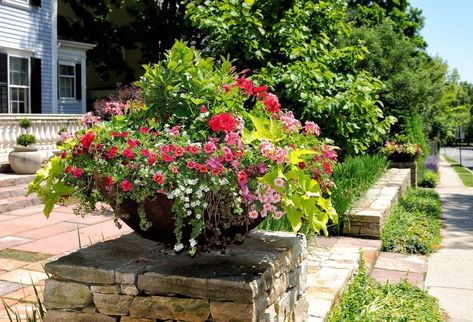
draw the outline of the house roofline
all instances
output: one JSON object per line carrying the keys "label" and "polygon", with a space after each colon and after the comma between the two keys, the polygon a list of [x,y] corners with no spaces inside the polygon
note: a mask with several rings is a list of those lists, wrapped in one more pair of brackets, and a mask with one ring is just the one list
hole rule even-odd
{"label": "house roofline", "polygon": [[74,41],[58,39],[58,48],[61,47],[66,47],[75,49],[86,50],[86,51],[94,48],[98,45],[94,44],[88,43]]}

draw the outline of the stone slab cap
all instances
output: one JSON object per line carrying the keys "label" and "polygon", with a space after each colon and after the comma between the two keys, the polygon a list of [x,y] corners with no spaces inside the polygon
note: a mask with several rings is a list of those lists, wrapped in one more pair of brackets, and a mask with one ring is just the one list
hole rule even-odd
{"label": "stone slab cap", "polygon": [[134,233],[122,236],[122,237],[97,244],[62,257],[45,265],[45,271],[50,274],[53,278],[95,284],[113,284],[116,282],[115,275],[115,271],[141,260],[141,259],[152,258],[156,256],[164,249],[164,245],[148,240],[146,240]]}

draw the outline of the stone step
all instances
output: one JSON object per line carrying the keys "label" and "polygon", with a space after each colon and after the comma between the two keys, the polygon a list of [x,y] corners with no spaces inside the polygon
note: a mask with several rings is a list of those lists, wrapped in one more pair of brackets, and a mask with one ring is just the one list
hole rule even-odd
{"label": "stone step", "polygon": [[0,187],[8,187],[21,185],[25,185],[32,181],[33,180],[35,176],[34,174],[20,175],[12,173],[0,173]]}
{"label": "stone step", "polygon": [[27,188],[27,184],[23,184],[21,185],[10,186],[4,187],[0,187],[0,200],[13,197],[25,196]]}
{"label": "stone step", "polygon": [[29,197],[22,196],[18,196],[16,197],[12,197],[1,200],[0,201],[0,213],[3,213],[15,210],[32,206],[37,205],[42,203],[42,200],[36,196],[27,196]]}
{"label": "stone step", "polygon": [[327,321],[329,314],[338,303],[344,291],[350,283],[355,275],[358,271],[360,263],[360,258],[364,259],[366,268],[370,271],[374,266],[380,253],[381,244],[379,240],[374,240],[345,237],[332,237],[328,238],[318,237],[312,239],[309,244],[307,298],[309,305],[307,322],[318,322]]}

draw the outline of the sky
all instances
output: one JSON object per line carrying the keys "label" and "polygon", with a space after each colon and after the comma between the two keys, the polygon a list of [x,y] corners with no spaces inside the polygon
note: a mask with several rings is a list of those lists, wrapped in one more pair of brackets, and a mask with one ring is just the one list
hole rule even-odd
{"label": "sky", "polygon": [[447,61],[450,70],[455,68],[459,71],[461,79],[473,83],[473,0],[410,0],[411,5],[421,9],[425,18],[424,28],[421,32],[428,45],[427,50],[429,54],[438,56]]}

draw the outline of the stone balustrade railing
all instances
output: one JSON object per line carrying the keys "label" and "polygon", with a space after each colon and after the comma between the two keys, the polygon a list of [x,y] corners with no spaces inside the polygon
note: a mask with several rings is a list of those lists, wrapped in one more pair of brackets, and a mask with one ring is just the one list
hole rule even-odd
{"label": "stone balustrade railing", "polygon": [[[85,128],[80,122],[82,115],[44,114],[6,114],[0,116],[0,163],[7,163],[8,154],[16,144],[16,140],[19,134],[25,133],[34,134],[36,138],[36,146],[42,153],[46,157],[50,156],[56,147],[56,143],[59,139],[59,131],[63,128],[67,128],[68,132],[74,133],[78,130]],[[32,126],[26,130],[19,127],[18,122],[22,119],[27,119],[31,120]]]}

